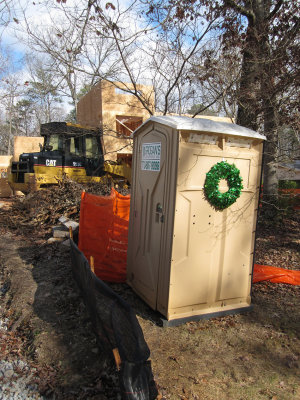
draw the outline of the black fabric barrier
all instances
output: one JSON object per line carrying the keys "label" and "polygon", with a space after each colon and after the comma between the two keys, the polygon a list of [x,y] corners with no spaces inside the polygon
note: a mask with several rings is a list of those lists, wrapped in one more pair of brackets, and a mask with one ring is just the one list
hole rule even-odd
{"label": "black fabric barrier", "polygon": [[150,351],[144,338],[143,333],[135,314],[131,307],[118,295],[92,272],[88,262],[84,255],[78,248],[74,241],[70,239],[71,251],[72,269],[74,278],[81,291],[84,301],[89,311],[94,329],[99,343],[104,350],[110,349],[111,351],[117,348],[119,352],[121,360],[119,373],[121,394],[124,400],[154,400],[158,394],[153,377],[150,361],[147,361],[150,355]]}

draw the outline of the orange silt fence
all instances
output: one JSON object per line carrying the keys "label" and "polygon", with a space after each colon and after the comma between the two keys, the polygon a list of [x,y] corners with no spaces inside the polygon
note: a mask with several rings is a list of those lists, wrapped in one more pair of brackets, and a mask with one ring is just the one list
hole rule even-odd
{"label": "orange silt fence", "polygon": [[255,264],[254,266],[253,279],[253,283],[264,281],[269,281],[275,283],[284,283],[294,285],[300,285],[300,271],[294,270],[290,270],[276,267],[260,265]]}
{"label": "orange silt fence", "polygon": [[126,278],[126,269],[128,238],[128,230],[130,206],[130,195],[124,196],[112,189],[110,196],[97,196],[83,192],[81,199],[79,235],[79,248],[89,261],[91,255],[94,259],[94,269],[95,273],[100,279],[110,282],[125,282]]}

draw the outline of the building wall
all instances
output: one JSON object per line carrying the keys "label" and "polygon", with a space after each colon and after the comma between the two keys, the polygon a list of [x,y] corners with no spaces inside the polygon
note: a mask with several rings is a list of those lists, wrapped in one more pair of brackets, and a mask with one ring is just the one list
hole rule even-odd
{"label": "building wall", "polygon": [[8,175],[10,172],[10,167],[13,156],[0,156],[0,198],[3,197],[9,197],[12,195],[12,191],[9,185],[8,184]]}
{"label": "building wall", "polygon": [[278,165],[277,174],[279,180],[299,180],[300,182],[300,168],[296,166],[298,165],[295,163],[296,164],[284,165]]}
{"label": "building wall", "polygon": [[[105,81],[101,81],[103,103],[102,106],[103,113],[111,113],[117,115],[142,116],[149,117],[149,112],[144,108],[140,102],[134,95],[126,93],[126,90],[133,90],[133,85],[129,84],[125,84],[120,82],[116,82],[112,83]],[[153,114],[154,110],[154,93],[153,86],[147,85],[137,85],[137,90],[140,91],[144,98],[146,98],[150,109]]]}
{"label": "building wall", "polygon": [[102,99],[101,86],[101,82],[100,82],[92,88],[86,95],[81,98],[77,105],[77,121],[80,125],[93,127],[98,128],[100,127],[102,118]]}
{"label": "building wall", "polygon": [[14,148],[13,161],[19,161],[19,158],[20,154],[24,153],[28,153],[39,152],[40,150],[40,144],[43,144],[44,140],[42,136],[36,137],[15,136],[14,139]]}

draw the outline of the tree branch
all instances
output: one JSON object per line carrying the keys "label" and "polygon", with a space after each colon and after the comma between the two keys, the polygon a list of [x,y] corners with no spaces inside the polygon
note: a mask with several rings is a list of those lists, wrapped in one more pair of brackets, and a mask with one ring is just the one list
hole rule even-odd
{"label": "tree branch", "polygon": [[268,20],[272,19],[277,12],[278,12],[281,7],[283,3],[283,0],[278,0],[276,4],[273,9],[266,18],[266,20]]}
{"label": "tree branch", "polygon": [[256,18],[254,12],[251,10],[236,3],[236,1],[232,0],[224,0],[224,4],[232,8],[236,11],[240,13],[244,16],[245,16],[254,23]]}
{"label": "tree branch", "polygon": [[195,52],[199,44],[204,37],[210,29],[214,22],[215,21],[211,21],[203,33],[197,40],[194,46],[188,56],[184,58],[183,62],[181,66],[173,83],[168,90],[165,95],[165,99],[164,116],[167,112],[168,108],[168,98],[170,94],[174,88],[177,84],[179,79],[182,75],[183,70],[185,66],[189,60]]}
{"label": "tree branch", "polygon": [[233,81],[229,86],[224,89],[217,97],[215,97],[213,101],[212,101],[206,106],[199,110],[195,113],[193,114],[192,118],[196,117],[198,115],[202,112],[206,110],[214,104],[222,97],[224,97],[224,96],[228,90],[232,87],[233,83]]}

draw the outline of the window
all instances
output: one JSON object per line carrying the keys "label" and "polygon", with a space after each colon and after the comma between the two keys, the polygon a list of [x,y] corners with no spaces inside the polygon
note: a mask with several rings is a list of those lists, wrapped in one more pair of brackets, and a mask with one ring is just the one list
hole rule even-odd
{"label": "window", "polygon": [[97,138],[94,136],[86,136],[85,140],[86,152],[86,157],[89,158],[98,158],[99,156],[99,148]]}
{"label": "window", "polygon": [[83,140],[82,136],[78,136],[80,137],[71,137],[71,138],[67,140],[70,141],[70,154],[81,156],[83,156]]}
{"label": "window", "polygon": [[138,128],[143,122],[143,121],[142,117],[126,116],[116,116],[116,127],[117,133],[121,136],[130,136],[134,130]]}
{"label": "window", "polygon": [[63,141],[61,136],[59,135],[49,135],[51,136],[47,136],[46,142],[46,146],[51,146],[51,151],[55,151],[59,150],[62,151],[63,149]]}

